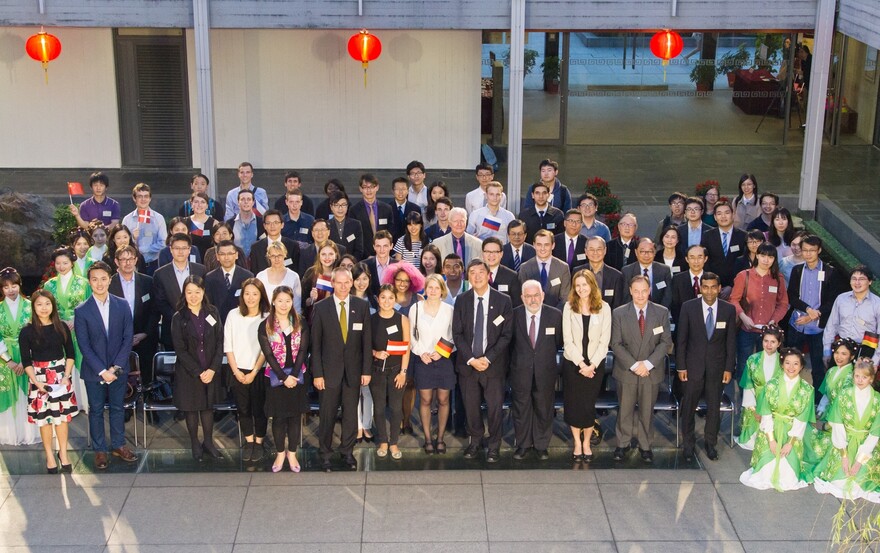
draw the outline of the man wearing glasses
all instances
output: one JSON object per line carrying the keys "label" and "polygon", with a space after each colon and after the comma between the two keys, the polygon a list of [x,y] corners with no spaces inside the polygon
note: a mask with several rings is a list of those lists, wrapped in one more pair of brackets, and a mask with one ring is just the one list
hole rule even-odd
{"label": "man wearing glasses", "polygon": [[270,266],[266,255],[269,245],[279,242],[285,246],[287,253],[284,264],[288,268],[295,271],[299,265],[299,246],[294,240],[282,236],[283,222],[281,213],[273,208],[266,212],[263,218],[263,223],[265,231],[265,239],[260,239],[252,245],[249,257],[249,266],[252,272],[256,274]]}
{"label": "man wearing glasses", "polygon": [[607,244],[611,239],[611,234],[610,230],[606,224],[596,218],[598,204],[598,200],[596,196],[590,193],[584,193],[578,199],[577,209],[580,211],[583,221],[582,227],[579,233],[588,238],[596,236],[603,238]]}
{"label": "man wearing glasses", "polygon": [[156,349],[159,314],[154,308],[154,302],[151,293],[153,279],[147,275],[135,271],[138,259],[137,251],[131,244],[118,249],[115,255],[115,261],[117,268],[117,273],[111,278],[109,288],[110,293],[127,301],[133,317],[133,327],[132,350],[139,356],[143,382],[152,382],[152,359]]}
{"label": "man wearing glasses", "polygon": [[390,205],[377,199],[379,188],[379,181],[373,174],[362,174],[359,181],[359,186],[363,199],[351,206],[350,217],[360,222],[363,228],[365,255],[370,256],[374,255],[373,244],[373,238],[375,233],[381,230],[392,230],[392,209]]}
{"label": "man wearing glasses", "polygon": [[174,350],[171,333],[171,322],[179,299],[182,293],[183,282],[191,275],[205,277],[206,269],[204,265],[198,263],[190,262],[189,254],[192,243],[189,234],[179,233],[171,236],[170,248],[172,256],[172,262],[160,267],[153,276],[153,286],[151,294],[155,302],[156,310],[162,315],[162,325],[160,340],[166,350]]}
{"label": "man wearing glasses", "polygon": [[636,233],[638,229],[637,217],[632,213],[625,213],[620,219],[617,226],[619,237],[608,242],[605,256],[604,263],[620,272],[625,265],[636,262],[636,248],[637,244]]}
{"label": "man wearing glasses", "polygon": [[132,189],[132,197],[137,207],[123,218],[122,223],[130,229],[138,250],[143,255],[145,263],[145,273],[151,276],[158,267],[159,252],[164,248],[167,235],[167,230],[164,217],[159,213],[151,208],[151,190],[148,184],[139,183]]}
{"label": "man wearing glasses", "polygon": [[[465,200],[465,208],[468,214],[478,209],[487,205],[486,191],[488,184],[494,180],[494,171],[491,165],[485,163],[481,163],[475,167],[475,175],[479,186],[467,194]],[[500,205],[503,208],[507,209],[507,199],[506,194],[502,192],[502,199]]]}
{"label": "man wearing glasses", "polygon": [[237,265],[238,253],[233,241],[222,241],[216,246],[217,252],[217,258],[220,266],[205,275],[205,283],[206,293],[210,301],[219,311],[221,322],[225,325],[228,313],[239,306],[242,283],[247,279],[253,277],[253,273]]}
{"label": "man wearing glasses", "polygon": [[407,164],[406,171],[410,184],[408,195],[408,201],[417,204],[423,213],[428,203],[427,196],[427,187],[425,186],[426,174],[426,170],[424,164],[419,161],[415,160]]}
{"label": "man wearing glasses", "polygon": [[501,264],[503,245],[499,239],[494,237],[491,237],[484,240],[482,246],[482,258],[489,268],[489,286],[510,297],[514,308],[522,304],[521,291],[521,286],[517,272]]}
{"label": "man wearing glasses", "polygon": [[702,222],[702,217],[704,210],[704,203],[702,198],[692,196],[687,199],[685,205],[685,214],[686,222],[678,227],[677,231],[679,239],[677,248],[681,257],[685,257],[688,249],[694,245],[701,245],[703,235],[713,228]]}
{"label": "man wearing glasses", "polygon": [[364,259],[363,229],[360,222],[348,217],[348,212],[350,204],[347,194],[341,191],[334,191],[329,197],[332,218],[328,223],[330,227],[330,239],[338,245],[343,246],[359,261]]}
{"label": "man wearing glasses", "polygon": [[[851,291],[840,294],[835,300],[823,332],[824,355],[826,363],[830,360],[832,354],[831,345],[836,337],[852,339],[858,343],[862,342],[866,332],[876,333],[880,332],[880,297],[870,292],[870,287],[874,277],[872,272],[866,265],[858,265],[853,269],[850,281]],[[873,356],[873,361],[876,365],[880,360],[880,348],[877,348]]]}

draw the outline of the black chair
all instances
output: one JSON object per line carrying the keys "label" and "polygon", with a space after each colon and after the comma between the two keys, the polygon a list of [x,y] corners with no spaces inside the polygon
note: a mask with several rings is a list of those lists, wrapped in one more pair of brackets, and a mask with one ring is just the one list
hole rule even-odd
{"label": "black chair", "polygon": [[678,400],[673,393],[673,384],[676,373],[674,367],[674,363],[667,354],[664,370],[665,370],[665,385],[661,387],[654,408],[654,412],[675,412],[676,448],[680,443],[680,405]]}
{"label": "black chair", "polygon": [[143,388],[142,397],[143,427],[144,444],[146,448],[147,438],[147,412],[168,412],[177,410],[173,403],[171,394],[167,393],[167,397],[162,397],[166,394],[157,393],[165,390],[170,391],[173,380],[176,360],[176,353],[167,351],[155,353],[153,360],[153,376],[154,380]]}

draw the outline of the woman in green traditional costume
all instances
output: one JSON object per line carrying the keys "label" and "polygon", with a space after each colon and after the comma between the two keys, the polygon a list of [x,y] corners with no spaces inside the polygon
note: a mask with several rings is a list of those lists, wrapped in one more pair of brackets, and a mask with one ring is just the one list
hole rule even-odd
{"label": "woman in green traditional costume", "polygon": [[71,248],[61,247],[53,252],[52,257],[57,275],[44,283],[43,288],[52,293],[57,303],[58,315],[71,331],[75,352],[75,369],[72,376],[72,382],[75,395],[80,401],[80,410],[86,412],[88,408],[87,396],[85,386],[80,377],[80,369],[82,358],[74,330],[74,309],[91,296],[91,289],[86,278],[74,274],[72,269],[75,262],[75,256]]}
{"label": "woman in green traditional costume", "polygon": [[818,492],[831,494],[840,499],[864,499],[880,504],[880,453],[876,448],[880,434],[880,394],[871,387],[877,370],[869,358],[861,358],[856,362],[853,374],[854,385],[840,390],[829,408],[827,419],[831,427],[831,439],[832,445],[815,469],[815,487]]}
{"label": "woman in green traditional costume", "polygon": [[103,223],[99,220],[94,220],[89,225],[89,231],[91,235],[92,243],[88,253],[90,264],[97,261],[101,261],[108,250],[108,232]]}
{"label": "woman in green traditional costume", "polygon": [[798,376],[806,363],[802,353],[794,348],[786,348],[780,351],[783,373],[769,380],[758,400],[756,412],[761,418],[749,469],[740,476],[740,481],[747,486],[759,489],[793,490],[808,486],[812,469],[803,462],[804,454],[803,437],[808,425],[815,421],[814,388]]}
{"label": "woman in green traditional costume", "polygon": [[829,367],[818,391],[823,395],[817,407],[817,413],[820,420],[826,420],[826,415],[830,406],[836,398],[839,391],[853,386],[853,364],[859,345],[851,339],[839,338],[832,345],[834,366]]}
{"label": "woman in green traditional costume", "polygon": [[76,258],[73,268],[74,274],[86,278],[87,272],[93,261],[89,255],[90,249],[92,244],[91,239],[91,235],[84,229],[78,227],[71,231],[69,236],[68,243],[73,250]]}
{"label": "woman in green traditional costume", "polygon": [[19,343],[19,334],[22,328],[31,321],[31,302],[21,294],[21,278],[16,269],[8,267],[0,271],[0,286],[4,295],[0,301],[0,445],[22,445],[38,443],[40,439],[38,429],[28,422],[27,410],[29,381],[22,364]]}
{"label": "woman in green traditional costume", "polygon": [[761,419],[756,410],[757,402],[767,382],[782,373],[778,350],[783,341],[783,332],[776,325],[765,327],[762,333],[762,342],[763,350],[750,356],[746,362],[746,366],[739,384],[743,392],[741,415],[741,433],[736,441],[739,446],[748,450],[753,450]]}

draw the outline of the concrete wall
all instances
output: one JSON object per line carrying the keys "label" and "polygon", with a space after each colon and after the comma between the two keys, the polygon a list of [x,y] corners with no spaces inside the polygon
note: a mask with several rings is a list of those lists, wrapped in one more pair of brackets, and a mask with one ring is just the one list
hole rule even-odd
{"label": "concrete wall", "polygon": [[35,32],[34,28],[7,28],[0,29],[0,126],[0,167],[119,167],[121,159],[112,35],[111,29],[67,28],[51,30],[63,43],[60,58],[49,64],[47,85],[40,64],[27,56],[24,46],[27,38]]}
{"label": "concrete wall", "polygon": [[880,49],[880,3],[876,0],[839,0],[838,30],[843,33],[875,48]]}
{"label": "concrete wall", "polygon": [[877,106],[878,84],[879,75],[875,75],[873,83],[865,78],[865,72],[867,45],[852,38],[848,38],[843,96],[847,101],[847,105],[858,113],[858,124],[856,134],[859,138],[869,144],[873,141],[875,113]]}

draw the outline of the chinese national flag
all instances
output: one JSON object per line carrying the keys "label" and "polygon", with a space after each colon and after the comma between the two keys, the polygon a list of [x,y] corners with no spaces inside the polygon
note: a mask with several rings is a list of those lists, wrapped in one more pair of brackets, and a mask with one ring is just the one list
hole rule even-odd
{"label": "chinese national flag", "polygon": [[73,196],[74,195],[85,195],[82,183],[78,182],[69,182],[67,183],[69,195]]}

